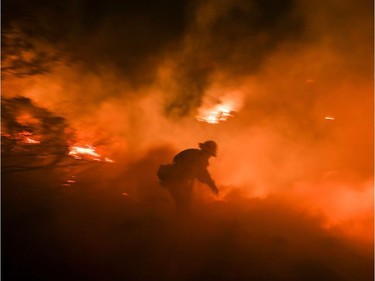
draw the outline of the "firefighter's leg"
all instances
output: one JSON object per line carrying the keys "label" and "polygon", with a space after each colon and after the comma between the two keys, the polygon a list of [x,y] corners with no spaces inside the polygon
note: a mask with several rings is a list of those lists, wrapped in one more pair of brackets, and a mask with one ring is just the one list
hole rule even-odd
{"label": "firefighter's leg", "polygon": [[185,213],[190,211],[192,204],[193,186],[191,181],[184,181],[183,183],[182,181],[178,187],[178,190],[176,198],[176,207],[180,212]]}
{"label": "firefighter's leg", "polygon": [[166,183],[165,186],[168,190],[171,195],[172,198],[175,203],[176,207],[177,206],[181,205],[181,200],[182,196],[181,191],[181,183],[176,181]]}
{"label": "firefighter's leg", "polygon": [[178,182],[174,182],[173,184],[169,185],[168,189],[172,197],[175,202],[176,206],[177,209],[183,211],[188,210],[191,208],[192,200],[192,196],[193,186],[192,181],[182,181]]}

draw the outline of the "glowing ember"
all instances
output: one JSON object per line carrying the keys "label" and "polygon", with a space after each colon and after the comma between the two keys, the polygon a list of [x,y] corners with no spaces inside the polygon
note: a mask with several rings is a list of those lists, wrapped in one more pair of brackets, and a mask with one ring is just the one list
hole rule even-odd
{"label": "glowing ember", "polygon": [[114,161],[106,157],[104,159],[105,162],[114,163]]}
{"label": "glowing ember", "polygon": [[62,186],[69,187],[73,186],[73,185],[78,182],[74,179],[76,177],[73,175],[71,176],[70,177],[70,178],[65,180],[62,184]]}
{"label": "glowing ember", "polygon": [[218,104],[213,108],[206,110],[202,110],[201,114],[196,117],[198,121],[206,122],[210,124],[217,124],[220,122],[228,120],[228,118],[232,116],[233,111],[230,105]]}
{"label": "glowing ember", "polygon": [[331,120],[331,121],[335,120],[335,118],[330,116],[327,116],[323,118],[326,120]]}

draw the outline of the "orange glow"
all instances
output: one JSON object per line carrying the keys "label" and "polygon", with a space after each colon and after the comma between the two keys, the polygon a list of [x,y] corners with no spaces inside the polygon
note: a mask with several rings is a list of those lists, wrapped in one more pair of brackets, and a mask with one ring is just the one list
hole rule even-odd
{"label": "orange glow", "polygon": [[22,125],[35,125],[40,124],[40,120],[39,120],[30,114],[28,113],[23,113],[16,117],[17,124],[18,123]]}
{"label": "orange glow", "polygon": [[[293,194],[289,194],[290,198],[297,195],[297,201],[293,204],[299,205],[301,204],[312,212],[324,215],[325,219],[323,226],[328,229],[337,227],[341,229],[346,235],[358,238],[363,241],[372,241],[373,237],[373,198],[374,194],[373,187],[373,180],[355,186],[351,186],[347,184],[338,182],[323,182],[317,185],[313,184],[307,184],[297,185],[297,188]],[[324,192],[324,196],[320,195]]]}

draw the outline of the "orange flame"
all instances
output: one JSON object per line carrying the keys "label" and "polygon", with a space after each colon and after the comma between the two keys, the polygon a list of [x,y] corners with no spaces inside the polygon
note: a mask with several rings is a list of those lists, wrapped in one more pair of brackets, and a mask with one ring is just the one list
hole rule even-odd
{"label": "orange flame", "polygon": [[40,144],[40,141],[36,140],[26,137],[25,136],[24,141],[25,143],[34,144]]}
{"label": "orange flame", "polygon": [[[96,151],[96,148],[90,145],[78,146],[80,145],[71,145],[69,148],[68,156],[70,156],[77,160],[81,160],[81,159],[93,161],[112,163],[116,162],[108,157],[103,156]],[[1,132],[1,136],[4,137],[15,140],[20,143],[36,145],[41,144],[40,140],[31,137],[33,133],[26,131],[21,131],[12,135],[5,132]]]}
{"label": "orange flame", "polygon": [[95,148],[89,145],[84,146],[86,147],[75,146],[71,146],[68,155],[69,155],[76,159],[82,159],[82,156],[87,156],[100,157],[100,155],[99,154],[95,152]]}
{"label": "orange flame", "polygon": [[94,147],[90,145],[79,146],[77,145],[73,145],[72,147],[71,145],[69,150],[68,155],[74,158],[75,159],[79,160],[83,159],[95,161],[102,161],[110,163],[111,163],[115,162],[113,160],[108,158],[109,157],[103,157],[97,152],[96,151],[95,147]]}
{"label": "orange flame", "polygon": [[2,136],[16,140],[26,144],[38,144],[42,143],[40,141],[30,137],[30,136],[34,135],[30,132],[26,131],[22,131],[17,134],[18,135],[12,136],[10,135],[2,132],[1,134]]}
{"label": "orange flame", "polygon": [[209,109],[202,109],[201,112],[196,118],[199,121],[206,122],[210,124],[218,124],[218,123],[223,121],[227,121],[230,116],[231,118],[233,111],[234,113],[232,106],[228,104],[219,104]]}

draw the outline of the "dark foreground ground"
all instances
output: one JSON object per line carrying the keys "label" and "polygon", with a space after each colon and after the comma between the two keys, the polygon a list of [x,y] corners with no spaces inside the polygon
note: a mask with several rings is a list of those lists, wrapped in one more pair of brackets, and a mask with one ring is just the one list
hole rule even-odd
{"label": "dark foreground ground", "polygon": [[[83,180],[70,187],[61,186],[62,179],[55,170],[6,173],[2,178],[2,280],[52,281],[57,280],[101,280],[194,281],[221,280],[308,281],[373,281],[373,257],[372,248],[346,238],[338,231],[334,232],[322,229],[320,219],[298,211],[274,198],[262,199],[246,199],[235,193],[225,201],[197,204],[192,214],[183,216],[176,214],[167,193],[155,184],[154,179],[137,178],[132,171],[115,181],[106,182],[97,177]],[[93,169],[89,174],[96,175],[100,170]]]}

